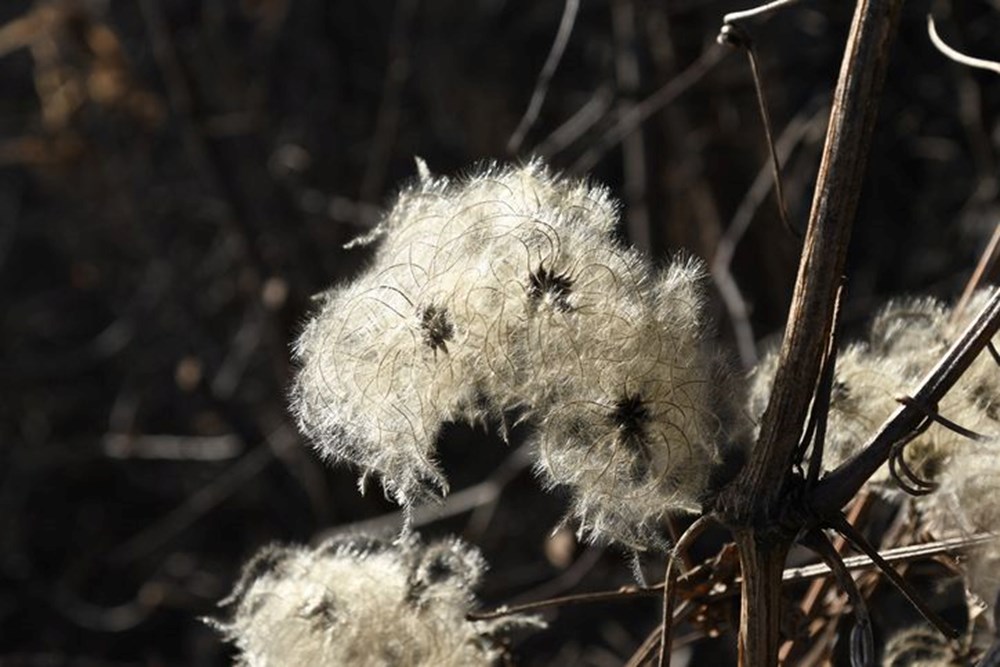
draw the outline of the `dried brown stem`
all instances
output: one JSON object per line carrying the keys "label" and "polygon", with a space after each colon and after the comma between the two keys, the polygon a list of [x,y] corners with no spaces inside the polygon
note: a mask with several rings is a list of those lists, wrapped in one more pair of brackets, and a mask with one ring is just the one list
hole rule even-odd
{"label": "dried brown stem", "polygon": [[820,555],[830,568],[840,587],[847,595],[852,604],[855,617],[855,626],[851,634],[851,648],[852,664],[856,667],[860,665],[867,667],[874,664],[874,644],[871,619],[864,597],[843,561],[837,549],[825,534],[820,529],[813,529],[803,538],[802,543]]}
{"label": "dried brown stem", "polygon": [[917,609],[926,620],[946,636],[953,639],[958,637],[959,633],[953,628],[922,600],[909,583],[881,556],[876,548],[868,542],[867,538],[849,523],[841,513],[831,523],[831,527],[835,529],[851,543],[853,547],[869,556],[875,564],[889,580]]}
{"label": "dried brown stem", "polygon": [[845,52],[835,96],[804,247],[773,388],[768,405],[762,417],[759,440],[730,497],[741,502],[723,508],[729,519],[747,526],[753,514],[775,509],[804,424],[832,326],[837,291],[843,271],[852,222],[855,213],[877,114],[877,102],[887,70],[891,40],[897,26],[902,0],[862,0],[858,5]]}
{"label": "dried brown stem", "polygon": [[778,652],[782,570],[789,546],[798,526],[780,527],[781,504],[787,499],[789,473],[808,413],[833,325],[836,297],[844,267],[852,222],[856,211],[877,113],[878,101],[888,67],[890,46],[898,24],[902,0],[860,0],[856,9],[838,81],[795,288],[771,396],[761,420],[760,436],[743,471],[716,502],[716,510],[733,531],[739,548],[743,575],[739,653],[741,665],[755,667],[775,664]]}
{"label": "dried brown stem", "polygon": [[669,556],[664,581],[663,606],[660,630],[659,646],[658,667],[667,667],[670,662],[672,631],[672,623],[674,612],[674,605],[676,594],[677,570],[682,556],[693,543],[715,519],[710,515],[704,515],[691,524],[678,540]]}

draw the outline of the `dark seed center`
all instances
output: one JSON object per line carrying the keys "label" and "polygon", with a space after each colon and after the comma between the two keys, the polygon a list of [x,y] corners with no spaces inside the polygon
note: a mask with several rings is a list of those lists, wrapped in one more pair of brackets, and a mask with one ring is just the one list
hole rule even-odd
{"label": "dark seed center", "polygon": [[645,479],[650,472],[652,464],[652,456],[646,436],[646,427],[650,419],[650,411],[639,394],[630,394],[616,401],[609,419],[618,431],[617,445],[627,448],[632,454],[631,474],[634,480],[639,481]]}
{"label": "dark seed center", "polygon": [[529,273],[529,298],[536,303],[547,296],[557,310],[564,311],[572,310],[568,298],[572,291],[573,280],[564,274],[558,274],[543,267],[539,267],[536,271]]}
{"label": "dark seed center", "polygon": [[630,394],[616,401],[610,419],[625,438],[633,438],[640,437],[644,434],[645,426],[649,419],[649,410],[639,394]]}
{"label": "dark seed center", "polygon": [[420,326],[425,344],[429,346],[436,354],[439,349],[448,354],[447,342],[454,338],[454,328],[447,311],[444,307],[429,305],[420,312]]}

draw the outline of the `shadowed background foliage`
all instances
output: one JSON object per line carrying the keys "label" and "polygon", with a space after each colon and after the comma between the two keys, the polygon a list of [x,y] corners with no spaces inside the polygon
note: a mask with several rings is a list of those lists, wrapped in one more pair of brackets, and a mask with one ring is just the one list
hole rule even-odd
{"label": "shadowed background foliage", "polygon": [[[362,268],[371,252],[340,247],[372,226],[421,155],[435,172],[456,174],[478,161],[543,155],[557,168],[608,183],[624,204],[622,234],[656,259],[682,250],[716,263],[715,275],[731,308],[718,299],[719,335],[734,343],[732,308],[742,302],[749,316],[735,318],[758,344],[781,327],[794,276],[798,242],[782,230],[768,187],[767,152],[746,57],[734,51],[704,69],[685,93],[658,109],[655,95],[712,48],[723,14],[743,6],[723,1],[584,0],[538,118],[513,154],[507,145],[526,108],[563,13],[562,1],[410,0],[366,2],[305,0],[95,0],[36,2],[11,0],[0,5],[0,640],[0,665],[223,665],[229,653],[198,617],[213,614],[246,557],[267,541],[309,541],[335,528],[395,511],[378,493],[359,496],[352,471],[326,468],[303,444],[285,410],[290,344],[310,310],[310,296]],[[935,52],[926,35],[925,15],[933,9],[944,39],[967,53],[999,60],[1000,4],[995,0],[932,3],[914,0],[905,9],[853,242],[845,324],[854,331],[887,296],[910,292],[956,298],[997,225],[1000,88],[996,75],[962,68]],[[549,534],[565,510],[565,499],[540,492],[517,449],[485,431],[455,426],[442,438],[442,460],[455,491],[479,484],[425,528],[432,534],[459,532],[482,547],[493,567],[482,594],[489,603],[616,586],[631,581],[622,553],[576,544],[569,530]],[[849,3],[816,0],[752,26],[779,148],[784,150],[785,192],[793,225],[803,227],[850,12]],[[518,641],[513,650],[524,664],[620,665],[655,623],[652,601],[570,608],[553,617],[550,630]],[[698,660],[726,660],[732,637],[698,646]],[[652,113],[620,142],[608,142],[638,105]],[[753,222],[734,247],[732,225]]]}

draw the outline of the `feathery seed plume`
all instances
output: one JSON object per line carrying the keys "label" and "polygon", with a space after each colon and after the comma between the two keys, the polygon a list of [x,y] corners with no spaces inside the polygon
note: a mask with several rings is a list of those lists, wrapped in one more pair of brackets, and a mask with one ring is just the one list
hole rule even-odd
{"label": "feathery seed plume", "polygon": [[330,291],[294,347],[300,367],[291,400],[301,426],[325,456],[358,464],[366,474],[376,473],[388,493],[405,506],[447,485],[434,460],[436,436],[445,421],[502,419],[513,410],[536,425],[537,469],[549,484],[569,486],[583,531],[592,537],[617,539],[637,547],[654,544],[655,523],[668,511],[698,509],[725,450],[738,447],[741,433],[738,386],[707,341],[709,326],[704,313],[704,270],[699,262],[677,259],[658,276],[637,252],[613,240],[617,207],[603,188],[554,176],[538,161],[519,168],[491,167],[460,182],[434,177],[422,166],[420,180],[402,193],[372,237],[382,239],[370,269],[351,283]]}
{"label": "feathery seed plume", "polygon": [[339,665],[366,667],[469,667],[494,665],[503,653],[495,637],[516,626],[540,626],[537,618],[516,615],[493,621],[468,621],[465,616],[476,604],[472,591],[486,567],[478,551],[454,538],[427,544],[412,535],[397,542],[362,536],[330,541],[315,548],[268,546],[249,561],[231,596],[221,604],[232,607],[231,620],[213,623],[239,651],[239,664],[249,667],[319,667]]}

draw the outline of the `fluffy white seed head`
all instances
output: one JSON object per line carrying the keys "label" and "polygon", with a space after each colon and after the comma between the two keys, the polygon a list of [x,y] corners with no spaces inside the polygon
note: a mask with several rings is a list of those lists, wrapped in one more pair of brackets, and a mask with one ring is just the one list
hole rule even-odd
{"label": "fluffy white seed head", "polygon": [[537,425],[538,470],[549,484],[569,486],[588,536],[620,539],[636,546],[652,543],[651,526],[668,511],[697,509],[724,450],[739,440],[738,387],[707,341],[703,267],[693,260],[677,260],[658,275],[638,253],[615,242],[616,206],[603,189],[554,176],[537,161],[520,168],[491,167],[467,180],[453,181],[428,175],[403,192],[377,232],[382,241],[370,269],[351,284],[331,291],[295,346],[300,367],[292,402],[302,427],[324,454],[354,463],[381,478],[387,491],[407,505],[433,487],[447,488],[434,462],[435,440],[442,422],[501,417],[513,409]]}
{"label": "fluffy white seed head", "polygon": [[[831,469],[856,453],[899,406],[897,398],[914,394],[922,379],[982,309],[992,293],[988,289],[975,294],[960,315],[933,299],[903,300],[890,304],[875,317],[866,340],[847,347],[838,357],[827,431],[824,464]],[[909,467],[920,477],[939,484],[937,491],[916,501],[927,528],[940,537],[951,536],[958,530],[968,534],[998,530],[1000,518],[1000,369],[990,354],[984,350],[936,408],[940,415],[990,439],[978,442],[936,422],[905,446],[904,456]],[[969,588],[988,604],[996,604],[1000,586],[1000,537],[985,546],[970,551],[964,562]],[[933,657],[924,634],[916,631],[898,636],[899,661],[886,660],[885,664],[953,664]],[[751,409],[755,415],[763,412],[776,364],[776,355],[769,355],[757,370],[751,394]],[[894,491],[896,485],[888,483],[888,472],[885,466],[871,479],[876,489]]]}
{"label": "fluffy white seed head", "polygon": [[472,591],[485,569],[484,561],[477,550],[453,538],[425,545],[412,536],[398,542],[362,537],[329,542],[316,548],[270,546],[261,551],[246,566],[240,581],[224,604],[232,607],[232,619],[215,624],[238,650],[240,664],[249,667],[320,667],[351,664],[361,667],[468,667],[494,665],[502,653],[494,637],[513,626],[538,625],[537,619],[518,615],[495,621],[467,621],[465,616],[476,605]]}
{"label": "fluffy white seed head", "polygon": [[705,345],[700,264],[679,261],[648,285],[640,284],[589,309],[567,313],[545,324],[557,343],[539,350],[538,392],[550,392],[539,415],[537,442],[540,453],[538,467],[548,481],[574,489],[574,507],[584,534],[596,538],[609,537],[637,548],[655,544],[656,526],[667,511],[700,509],[713,470],[720,465],[725,443],[736,439],[714,398],[722,395],[719,386],[731,392],[736,383],[724,373]]}

